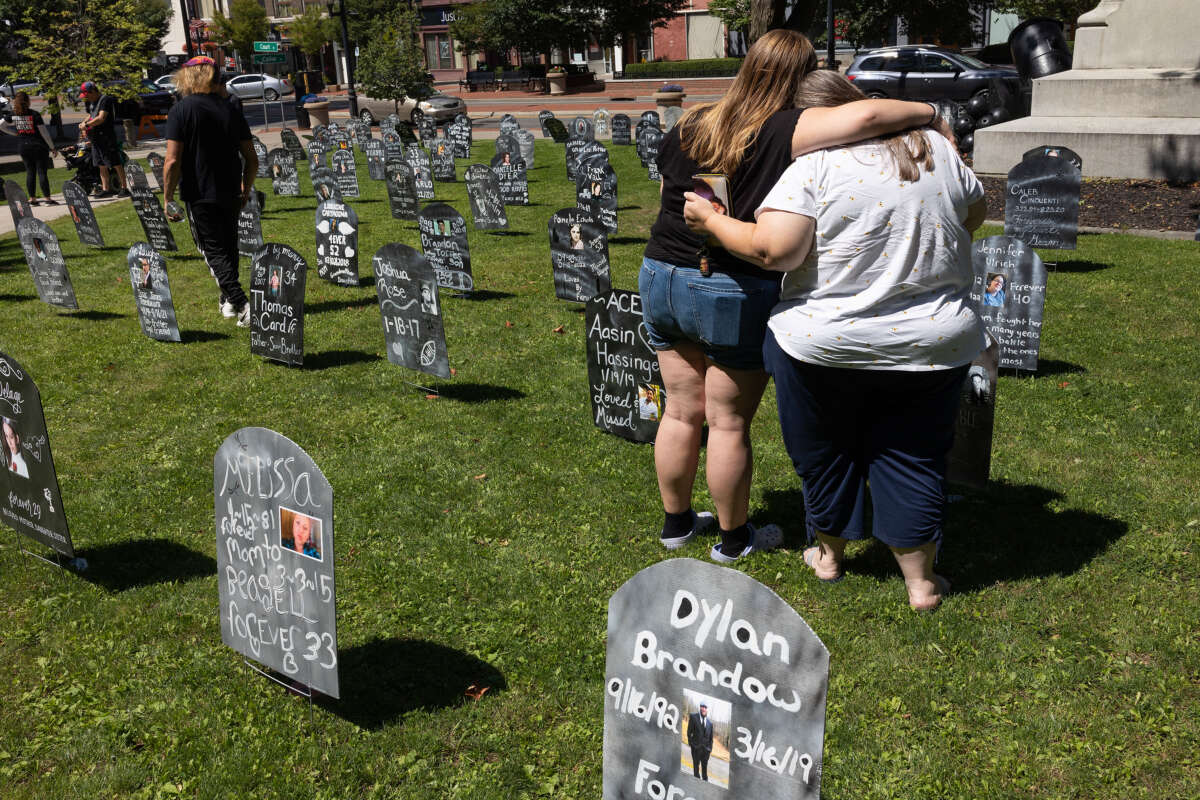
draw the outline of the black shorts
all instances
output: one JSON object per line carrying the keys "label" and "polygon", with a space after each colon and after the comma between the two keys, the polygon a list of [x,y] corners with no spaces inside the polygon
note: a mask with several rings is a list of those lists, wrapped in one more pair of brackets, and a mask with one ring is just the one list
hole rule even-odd
{"label": "black shorts", "polygon": [[97,167],[101,166],[112,167],[122,165],[120,149],[115,139],[95,138],[92,141],[92,154],[93,164]]}

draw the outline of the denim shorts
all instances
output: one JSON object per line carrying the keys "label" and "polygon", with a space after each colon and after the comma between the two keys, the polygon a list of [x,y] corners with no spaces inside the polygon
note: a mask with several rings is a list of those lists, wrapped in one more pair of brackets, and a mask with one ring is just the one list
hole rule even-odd
{"label": "denim shorts", "polygon": [[707,357],[717,364],[732,369],[750,370],[763,368],[762,346],[771,310],[779,300],[780,279],[766,279],[742,274],[714,273],[705,278],[697,269],[674,266],[666,262],[645,258],[638,277],[643,317],[650,344],[657,350],[672,349],[679,341],[689,341],[699,345]]}

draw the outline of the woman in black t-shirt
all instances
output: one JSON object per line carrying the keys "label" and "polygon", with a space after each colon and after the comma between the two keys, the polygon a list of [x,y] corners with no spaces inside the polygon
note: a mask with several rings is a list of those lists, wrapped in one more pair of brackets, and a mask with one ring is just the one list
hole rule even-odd
{"label": "woman in black t-shirt", "polygon": [[33,205],[40,203],[36,195],[37,184],[40,183],[45,204],[52,205],[57,203],[51,196],[47,172],[51,164],[51,154],[55,148],[39,112],[31,110],[28,94],[22,90],[14,96],[12,121],[0,123],[0,131],[20,137],[19,153],[26,169],[26,191]]}
{"label": "woman in black t-shirt", "polygon": [[816,67],[816,55],[808,39],[795,31],[774,30],[759,39],[750,50],[736,78],[721,101],[692,108],[663,139],[657,163],[662,176],[661,209],[645,251],[639,282],[645,327],[658,356],[668,402],[656,436],[655,460],[665,517],[660,539],[667,549],[682,547],[712,516],[692,511],[691,496],[697,470],[703,424],[708,422],[707,479],[721,531],[721,543],[710,551],[712,559],[726,564],[754,551],[771,549],[781,542],[782,532],[775,524],[756,529],[747,522],[752,463],[749,429],[767,381],[761,354],[768,316],[779,295],[779,278],[755,265],[732,256],[689,230],[683,219],[684,193],[693,190],[693,174],[718,173],[729,179],[731,214],[747,221],[794,157],[813,150],[930,122],[930,105],[888,100],[865,101],[835,108],[797,109],[793,100],[803,78]]}

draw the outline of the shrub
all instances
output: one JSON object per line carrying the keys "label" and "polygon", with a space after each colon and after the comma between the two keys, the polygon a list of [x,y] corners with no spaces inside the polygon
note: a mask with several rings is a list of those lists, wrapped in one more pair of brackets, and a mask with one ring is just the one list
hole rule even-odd
{"label": "shrub", "polygon": [[715,59],[697,59],[685,61],[671,61],[630,64],[625,67],[624,75],[628,78],[652,78],[718,76],[731,76],[736,74],[742,62],[741,58],[719,58]]}

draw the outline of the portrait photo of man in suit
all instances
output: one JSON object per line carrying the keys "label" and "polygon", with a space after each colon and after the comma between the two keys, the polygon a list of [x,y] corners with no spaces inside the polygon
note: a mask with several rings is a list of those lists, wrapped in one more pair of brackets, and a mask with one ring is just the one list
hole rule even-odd
{"label": "portrait photo of man in suit", "polygon": [[687,730],[687,741],[691,751],[694,776],[708,782],[708,764],[713,748],[713,731],[712,722],[708,715],[708,708],[707,703],[701,702],[698,711],[689,715]]}
{"label": "portrait photo of man in suit", "polygon": [[684,689],[681,707],[683,724],[680,728],[680,771],[686,775],[690,772],[694,778],[721,789],[729,789],[730,765],[730,739],[732,727],[732,707],[730,703],[715,696]]}

